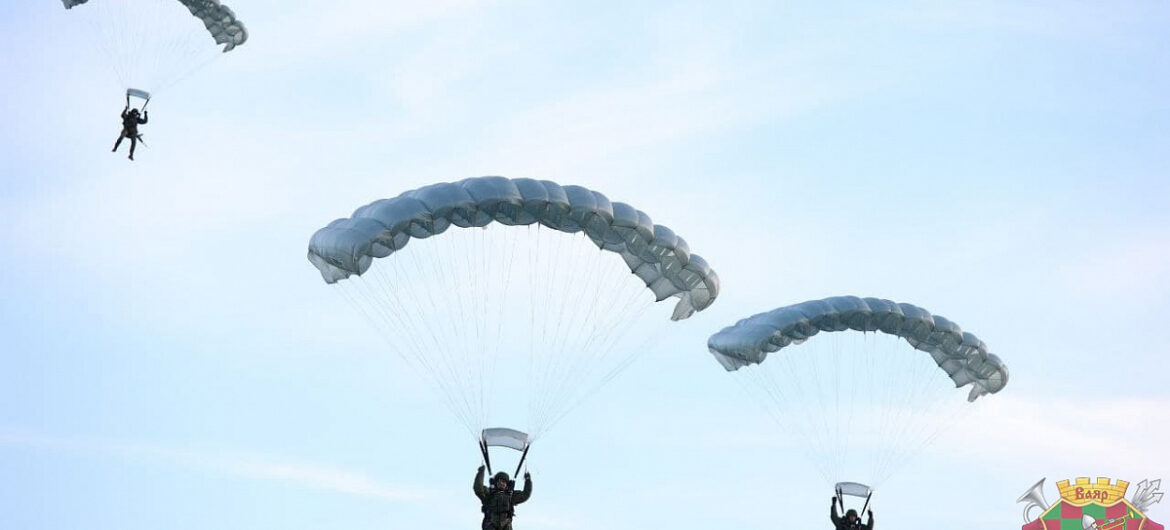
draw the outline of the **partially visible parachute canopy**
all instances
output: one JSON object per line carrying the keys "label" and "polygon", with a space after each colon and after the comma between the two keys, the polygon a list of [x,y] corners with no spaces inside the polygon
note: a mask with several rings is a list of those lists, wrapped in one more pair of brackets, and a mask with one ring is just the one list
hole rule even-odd
{"label": "partially visible parachute canopy", "polygon": [[880,299],[843,296],[803,302],[748,317],[710,337],[708,341],[709,350],[726,370],[734,371],[751,364],[763,363],[769,354],[793,344],[798,344],[823,331],[830,332],[852,330],[867,332],[878,331],[905,339],[914,348],[929,353],[935,362],[954,382],[956,388],[973,384],[968,400],[973,401],[980,396],[1000,391],[1007,383],[1009,375],[1007,368],[997,356],[988,352],[985,344],[974,335],[961,329],[957,324],[917,306]]}
{"label": "partially visible parachute canopy", "polygon": [[[227,6],[222,4],[217,0],[176,0],[188,9],[192,15],[201,20],[217,44],[223,44],[225,53],[244,43],[247,39],[247,31],[242,22],[237,19],[233,11]],[[90,0],[61,0],[68,10]]]}
{"label": "partially visible parachute canopy", "polygon": [[660,301],[672,296],[679,298],[671,320],[680,320],[708,307],[718,295],[719,279],[703,258],[690,252],[686,242],[668,228],[653,223],[648,215],[625,203],[611,202],[601,193],[578,186],[562,186],[550,181],[496,177],[478,177],[451,183],[439,183],[403,193],[397,197],[376,201],[355,211],[352,217],[335,221],[315,233],[310,240],[308,258],[320,271],[326,282],[333,283],[355,274],[361,275],[369,268],[374,258],[384,258],[405,247],[411,238],[423,239],[443,233],[452,225],[459,227],[484,227],[494,221],[506,225],[530,225],[535,223],[566,233],[584,232],[599,248],[619,254],[632,272],[638,276]]}

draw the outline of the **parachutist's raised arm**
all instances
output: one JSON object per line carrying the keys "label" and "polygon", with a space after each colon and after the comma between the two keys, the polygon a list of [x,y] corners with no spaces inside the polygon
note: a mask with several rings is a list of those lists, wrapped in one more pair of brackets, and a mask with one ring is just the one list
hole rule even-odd
{"label": "parachutist's raised arm", "polygon": [[839,525],[842,519],[838,516],[837,509],[836,497],[831,498],[831,508],[830,515],[831,521],[835,526],[835,527]]}
{"label": "parachutist's raised arm", "polygon": [[137,120],[139,124],[146,124],[148,120],[147,113],[147,111],[144,111],[141,117]]}
{"label": "parachutist's raised arm", "polygon": [[865,525],[865,530],[873,530],[873,521],[874,523],[873,515],[873,511],[869,509],[868,514],[868,520],[866,524]]}
{"label": "parachutist's raised arm", "polygon": [[486,498],[487,494],[486,489],[483,484],[485,467],[481,465],[478,469],[473,485],[473,491],[478,498],[483,502]]}
{"label": "parachutist's raised arm", "polygon": [[519,504],[528,500],[532,492],[532,480],[530,474],[526,472],[524,476],[525,483],[523,491],[514,495],[513,498],[513,504]]}

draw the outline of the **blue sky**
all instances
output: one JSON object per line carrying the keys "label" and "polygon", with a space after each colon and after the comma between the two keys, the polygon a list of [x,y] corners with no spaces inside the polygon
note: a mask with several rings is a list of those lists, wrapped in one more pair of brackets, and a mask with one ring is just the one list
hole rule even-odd
{"label": "blue sky", "polygon": [[[478,508],[468,489],[479,456],[439,400],[335,297],[303,256],[311,232],[360,205],[428,183],[493,174],[581,184],[643,209],[678,232],[719,271],[725,291],[713,307],[676,328],[546,438],[532,462],[538,489],[516,528],[758,528],[827,526],[818,474],[705,352],[706,336],[748,314],[812,298],[852,293],[915,302],[974,329],[1012,367],[1012,385],[886,484],[874,509],[883,528],[1003,528],[1020,523],[1016,496],[1041,477],[1170,478],[1170,400],[1162,367],[1169,350],[1160,333],[1170,313],[1170,130],[1167,5],[1155,2],[676,3],[428,2],[426,6],[369,0],[314,3],[238,0],[229,3],[250,28],[250,42],[158,96],[137,162],[107,152],[117,132],[122,88],[68,17],[84,15],[49,1],[0,4],[0,110],[9,120],[0,131],[0,337],[0,528],[467,528],[478,523]],[[1164,524],[1170,513],[1160,504],[1149,514]]]}

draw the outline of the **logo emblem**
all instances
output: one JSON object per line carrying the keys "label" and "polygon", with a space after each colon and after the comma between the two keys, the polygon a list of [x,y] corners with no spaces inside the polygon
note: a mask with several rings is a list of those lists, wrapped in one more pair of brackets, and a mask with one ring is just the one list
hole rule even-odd
{"label": "logo emblem", "polygon": [[1123,480],[1112,481],[1106,477],[1100,477],[1094,480],[1083,477],[1071,481],[1066,479],[1056,483],[1061,499],[1050,506],[1044,498],[1043,490],[1044,478],[1039,481],[1017,499],[1017,503],[1026,503],[1023,514],[1026,523],[1021,530],[1164,530],[1164,526],[1149,519],[1144,513],[1147,509],[1161,500],[1160,480],[1144,480],[1138,483],[1131,499],[1125,497],[1131,483]]}

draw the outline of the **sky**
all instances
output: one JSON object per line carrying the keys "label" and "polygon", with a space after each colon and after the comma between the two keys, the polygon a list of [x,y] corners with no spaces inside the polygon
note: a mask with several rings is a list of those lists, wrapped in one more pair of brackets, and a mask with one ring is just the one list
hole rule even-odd
{"label": "sky", "polygon": [[[916,303],[974,330],[1011,368],[1012,382],[885,483],[873,505],[881,528],[1006,528],[1023,523],[1015,499],[1041,477],[1053,501],[1056,481],[1075,477],[1170,478],[1170,397],[1163,367],[1170,348],[1160,334],[1170,314],[1170,75],[1170,6],[1159,2],[609,2],[605,3],[339,0],[323,3],[234,0],[228,3],[250,29],[247,43],[157,94],[135,163],[111,152],[124,88],[74,18],[86,12],[48,1],[0,3],[0,114],[0,263],[0,527],[30,529],[232,528],[277,529],[472,528],[481,514],[468,486],[480,456],[439,398],[330,289],[304,256],[312,232],[363,204],[431,183],[484,175],[542,178],[586,186],[643,210],[684,237],[719,272],[724,290],[711,308],[672,328],[542,440],[530,464],[537,490],[516,519],[516,529],[828,528],[823,499],[832,493],[795,445],[714,361],[704,347],[708,335],[750,314],[809,299],[850,293]],[[1147,514],[1166,525],[1170,508],[1156,504]]]}

